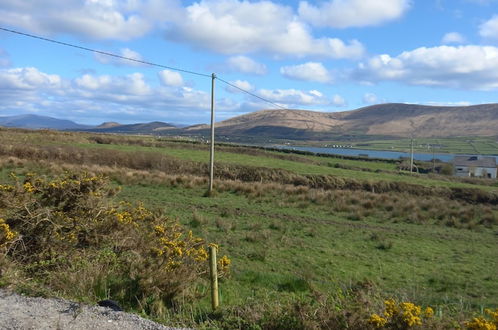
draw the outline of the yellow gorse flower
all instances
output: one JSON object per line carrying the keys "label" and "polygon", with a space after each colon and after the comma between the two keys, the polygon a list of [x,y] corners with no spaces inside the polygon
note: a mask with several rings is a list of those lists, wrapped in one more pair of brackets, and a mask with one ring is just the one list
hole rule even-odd
{"label": "yellow gorse flower", "polygon": [[490,309],[485,309],[485,313],[491,316],[492,320],[487,320],[486,318],[482,317],[476,317],[471,320],[464,323],[467,329],[472,330],[497,330],[498,328],[498,308],[494,310],[494,311]]}
{"label": "yellow gorse flower", "polygon": [[377,314],[372,314],[369,319],[368,322],[377,328],[381,328],[385,326],[387,323],[388,322],[386,318],[382,317]]}
{"label": "yellow gorse flower", "polygon": [[474,318],[470,321],[466,322],[465,323],[466,328],[470,330],[497,330],[497,328],[496,324],[495,324],[490,321],[489,321],[482,317],[477,317],[479,318]]}
{"label": "yellow gorse flower", "polygon": [[27,183],[24,183],[23,187],[26,191],[30,193],[34,191],[35,191],[35,187],[29,182],[25,182]]}
{"label": "yellow gorse flower", "polygon": [[7,224],[3,218],[0,218],[0,248],[4,247],[13,240],[17,235],[17,233],[11,230],[9,225]]}
{"label": "yellow gorse flower", "polygon": [[369,319],[368,322],[377,328],[389,327],[398,328],[410,328],[415,326],[419,326],[423,324],[423,318],[432,318],[434,314],[433,308],[429,307],[426,308],[422,314],[422,307],[410,302],[402,302],[398,304],[394,299],[391,298],[384,301],[385,309],[382,316],[376,314],[372,314]]}

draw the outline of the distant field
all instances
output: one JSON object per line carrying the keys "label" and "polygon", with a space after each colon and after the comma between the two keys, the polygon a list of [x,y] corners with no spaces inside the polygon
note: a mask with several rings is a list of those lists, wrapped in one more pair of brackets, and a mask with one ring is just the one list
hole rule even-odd
{"label": "distant field", "polygon": [[[12,183],[11,172],[22,178],[30,172],[54,176],[63,173],[84,172],[107,175],[121,192],[114,198],[118,201],[143,202],[146,207],[159,209],[211,243],[216,241],[232,261],[231,277],[220,282],[222,312],[234,317],[246,311],[249,302],[262,304],[276,315],[282,315],[283,302],[299,302],[319,296],[336,298],[361,284],[369,287],[369,301],[381,301],[389,297],[434,307],[442,320],[447,314],[460,320],[488,307],[497,307],[498,270],[498,181],[461,179],[440,175],[412,175],[399,169],[397,163],[304,155],[225,145],[216,147],[217,176],[214,196],[205,198],[208,145],[143,137],[11,130],[0,129],[0,184]],[[162,321],[201,327],[203,320],[209,312],[208,288],[201,282],[196,298],[172,309]],[[484,139],[473,143],[481,148],[491,141]],[[87,300],[88,296],[68,298]],[[46,288],[51,293],[64,292]],[[336,304],[334,308],[346,308]]]}
{"label": "distant field", "polygon": [[[432,153],[433,149],[437,153],[449,153],[494,155],[498,155],[498,137],[461,137],[457,138],[418,138],[414,139],[414,151],[424,153]],[[411,139],[387,140],[379,140],[356,142],[349,143],[354,147],[367,149],[382,150],[399,151],[408,152],[410,149]]]}

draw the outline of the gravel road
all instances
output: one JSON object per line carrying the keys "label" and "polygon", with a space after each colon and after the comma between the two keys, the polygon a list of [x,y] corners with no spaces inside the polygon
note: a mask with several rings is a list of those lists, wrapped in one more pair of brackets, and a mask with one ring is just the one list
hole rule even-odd
{"label": "gravel road", "polygon": [[97,329],[101,330],[108,329],[131,330],[139,329],[150,330],[171,330],[179,328],[170,328],[140,317],[136,315],[123,312],[117,312],[105,307],[96,306],[92,306],[76,303],[61,299],[48,299],[37,297],[28,297],[17,294],[7,290],[0,289],[0,329],[20,329],[24,330],[33,329],[67,329],[76,330]]}

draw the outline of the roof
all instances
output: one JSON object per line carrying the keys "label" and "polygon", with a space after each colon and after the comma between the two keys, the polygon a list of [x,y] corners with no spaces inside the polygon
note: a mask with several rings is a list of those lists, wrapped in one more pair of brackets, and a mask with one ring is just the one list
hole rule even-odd
{"label": "roof", "polygon": [[473,166],[478,167],[495,168],[497,165],[496,159],[495,157],[473,156],[455,156],[453,163],[456,166]]}

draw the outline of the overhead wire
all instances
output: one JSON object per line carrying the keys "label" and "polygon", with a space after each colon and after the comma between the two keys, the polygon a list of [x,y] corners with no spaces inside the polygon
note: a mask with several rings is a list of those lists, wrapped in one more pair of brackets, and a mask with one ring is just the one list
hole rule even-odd
{"label": "overhead wire", "polygon": [[139,63],[157,67],[159,67],[190,74],[206,77],[211,77],[211,75],[206,74],[192,71],[178,68],[164,65],[142,60],[132,58],[111,53],[90,48],[60,41],[39,36],[18,31],[4,28],[0,26],[0,30],[1,30],[41,40],[61,45],[79,49],[96,53],[117,58]]}
{"label": "overhead wire", "polygon": [[[103,55],[152,66],[157,67],[163,68],[176,71],[199,76],[204,77],[212,78],[214,74],[207,74],[193,71],[147,61],[124,56],[112,53],[77,45],[48,38],[2,27],[0,27],[0,30],[36,39],[61,45],[91,52]],[[265,98],[258,95],[240,87],[223,79],[216,75],[214,75],[215,78],[224,83],[238,90],[251,96],[259,99],[278,108],[282,109],[286,109],[286,108]]]}
{"label": "overhead wire", "polygon": [[286,109],[286,108],[278,104],[268,100],[251,92],[240,87],[234,84],[224,80],[221,78],[217,77],[218,80],[228,85],[252,96],[270,104],[274,106],[282,109]]}

